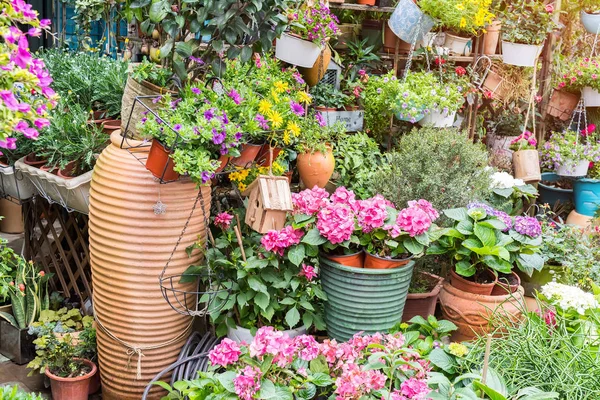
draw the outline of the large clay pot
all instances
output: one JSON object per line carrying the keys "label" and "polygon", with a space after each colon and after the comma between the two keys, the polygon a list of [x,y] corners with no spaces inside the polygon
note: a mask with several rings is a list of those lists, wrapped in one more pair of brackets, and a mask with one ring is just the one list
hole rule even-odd
{"label": "large clay pot", "polygon": [[[97,161],[91,183],[89,213],[89,245],[93,284],[93,301],[96,319],[100,323],[97,330],[98,350],[104,400],[140,400],[148,382],[159,372],[176,361],[191,329],[192,318],[174,311],[164,298],[158,280],[191,213],[198,191],[195,184],[187,179],[163,185],[157,182],[152,175],[138,160],[147,156],[148,147],[139,147],[143,142],[128,140],[124,142],[130,149],[121,148],[120,131],[111,134],[111,145],[104,150]],[[181,274],[192,264],[199,265],[202,256],[198,253],[187,256],[185,249],[198,240],[206,240],[202,204],[207,219],[210,211],[210,187],[202,187],[202,200],[197,206],[166,272],[167,276]],[[194,284],[178,284],[178,279],[173,279],[174,290],[193,290]],[[165,391],[157,387],[152,389],[149,399],[159,400]],[[166,213],[157,215],[153,210],[158,199],[166,206]],[[171,292],[166,292],[171,303],[177,304]],[[140,349],[140,354],[123,343]],[[139,371],[141,378],[136,378]]]}
{"label": "large clay pot", "polygon": [[317,59],[312,67],[308,68],[304,68],[300,67],[298,68],[307,84],[311,87],[317,85],[320,80],[324,77],[330,62],[332,54],[329,46],[325,46],[325,47]]}
{"label": "large clay pot", "polygon": [[484,335],[494,331],[494,327],[489,324],[491,317],[495,314],[507,317],[512,320],[516,321],[522,317],[522,311],[525,308],[522,288],[515,292],[509,295],[492,296],[469,293],[456,288],[448,282],[444,283],[439,295],[443,319],[453,322],[459,329],[452,334],[452,341],[461,341],[472,340],[478,335]]}
{"label": "large clay pot", "polygon": [[541,181],[541,174],[538,150],[530,149],[528,150],[521,150],[513,153],[514,178],[521,179],[527,183],[533,183]]}
{"label": "large clay pot", "polygon": [[353,254],[345,255],[335,255],[324,253],[321,254],[321,256],[330,260],[335,263],[349,267],[362,268],[364,267],[365,257],[365,252],[361,250],[361,251]]}
{"label": "large clay pot", "polygon": [[490,295],[493,289],[496,284],[496,278],[494,274],[490,271],[485,271],[489,276],[489,280],[493,282],[483,284],[470,281],[459,275],[458,275],[453,268],[450,272],[450,281],[451,285],[459,290],[470,293],[477,294],[486,295]]}
{"label": "large clay pot", "polygon": [[554,89],[553,93],[550,99],[547,110],[548,114],[557,118],[563,121],[566,121],[570,119],[579,102],[580,98],[579,94],[570,93],[562,90]]}
{"label": "large clay pot", "polygon": [[500,20],[494,20],[490,25],[486,26],[486,32],[484,35],[484,47],[483,51],[485,55],[492,55],[496,54],[496,50],[497,50],[502,23]]}
{"label": "large clay pot", "polygon": [[50,379],[51,385],[52,399],[57,400],[88,400],[89,388],[91,379],[97,372],[97,368],[95,364],[88,360],[80,360],[92,369],[86,375],[73,378],[64,378],[54,375],[46,368],[45,375]]}
{"label": "large clay pot", "polygon": [[271,165],[272,163],[278,156],[283,149],[278,147],[273,147],[268,143],[264,143],[261,147],[256,158],[256,162],[258,165],[267,167]]}
{"label": "large clay pot", "polygon": [[380,257],[376,255],[372,254],[365,250],[365,255],[364,268],[371,269],[392,269],[400,267],[406,265],[410,262],[413,257],[411,256],[406,258],[400,259],[396,259]]}
{"label": "large clay pot", "polygon": [[408,293],[402,319],[404,323],[416,316],[421,316],[426,319],[431,315],[435,315],[435,312],[438,298],[444,279],[438,276],[422,271],[421,276],[431,282],[434,287],[430,292],[424,293]]}
{"label": "large clay pot", "polygon": [[580,214],[574,210],[568,215],[566,222],[567,225],[576,225],[582,228],[587,229],[590,227],[594,218],[584,215]]}
{"label": "large clay pot", "polygon": [[335,165],[335,161],[331,149],[327,149],[329,150],[324,154],[320,152],[308,153],[300,153],[297,157],[297,166],[301,180],[307,188],[313,188],[315,185],[323,189],[327,184],[333,173]]}

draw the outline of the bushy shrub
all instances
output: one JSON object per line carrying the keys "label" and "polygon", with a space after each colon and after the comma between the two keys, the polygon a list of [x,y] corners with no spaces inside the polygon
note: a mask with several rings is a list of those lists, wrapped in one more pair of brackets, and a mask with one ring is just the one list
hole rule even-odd
{"label": "bushy shrub", "polygon": [[482,145],[473,143],[466,135],[454,129],[423,128],[412,132],[402,137],[395,152],[391,153],[387,164],[371,178],[370,185],[376,193],[380,193],[397,205],[404,207],[409,200],[423,198],[431,202],[436,209],[444,209],[464,206],[471,201],[488,198],[490,191],[490,170],[486,169],[488,158],[487,152]]}

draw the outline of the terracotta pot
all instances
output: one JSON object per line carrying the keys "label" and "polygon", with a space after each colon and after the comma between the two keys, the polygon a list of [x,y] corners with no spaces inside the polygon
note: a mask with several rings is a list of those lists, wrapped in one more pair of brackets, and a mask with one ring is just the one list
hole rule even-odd
{"label": "terracotta pot", "polygon": [[166,146],[156,139],[152,141],[152,142],[146,163],[146,168],[157,178],[162,179],[162,181],[167,182],[174,181],[178,179],[180,175],[173,170],[174,163],[170,156],[171,154],[170,150],[165,147]]}
{"label": "terracotta pot", "polygon": [[325,47],[315,62],[313,66],[309,68],[305,68],[299,67],[298,68],[307,84],[311,87],[317,85],[325,75],[331,59],[332,54],[329,46],[325,46]]}
{"label": "terracotta pot", "polygon": [[25,164],[40,168],[42,166],[45,164],[47,160],[43,159],[40,158],[33,153],[29,153],[23,160]]}
{"label": "terracotta pot", "polygon": [[399,53],[407,53],[410,49],[411,46],[397,37],[390,28],[387,22],[384,23],[383,44],[384,50],[391,53],[395,53],[396,42],[400,41],[399,46]]}
{"label": "terracotta pot", "polygon": [[492,55],[496,54],[496,51],[498,47],[499,40],[502,23],[500,20],[496,20],[486,27],[486,31],[487,31],[484,35],[484,47],[483,51],[485,55]]}
{"label": "terracotta pot", "polygon": [[490,70],[483,84],[484,88],[494,94],[494,98],[501,100],[505,95],[504,82],[502,77],[499,74],[492,70]]}
{"label": "terracotta pot", "polygon": [[486,273],[489,279],[490,280],[494,280],[490,283],[482,284],[470,281],[459,275],[458,275],[453,268],[450,272],[450,283],[453,287],[465,292],[476,294],[487,295],[491,295],[493,289],[497,282],[496,277],[491,271],[487,270]]}
{"label": "terracotta pot", "polygon": [[579,102],[580,98],[580,94],[575,94],[560,90],[556,89],[555,88],[549,102],[547,111],[550,115],[560,119],[560,120],[565,121],[570,119]]}
{"label": "terracotta pot", "polygon": [[567,225],[576,225],[582,228],[586,229],[590,227],[594,218],[592,217],[580,214],[573,210],[568,216],[566,222]]}
{"label": "terracotta pot", "polygon": [[109,135],[113,133],[115,131],[120,129],[122,121],[119,119],[106,119],[102,124],[102,128],[103,132]]}
{"label": "terracotta pot", "polygon": [[0,199],[0,215],[4,216],[4,218],[0,220],[0,231],[5,233],[14,234],[18,234],[24,232],[24,224],[22,210],[22,206],[6,199]]}
{"label": "terracotta pot", "polygon": [[75,161],[71,161],[66,165],[64,169],[60,169],[57,171],[57,175],[65,179],[71,179],[75,177],[72,175],[74,167],[75,167]]}
{"label": "terracotta pot", "polygon": [[58,168],[49,166],[47,165],[43,165],[39,167],[39,169],[45,172],[51,173],[52,174],[57,175],[58,171]]}
{"label": "terracotta pot", "polygon": [[232,159],[231,161],[234,165],[245,168],[249,168],[253,163],[262,147],[262,145],[250,144],[251,143],[246,143],[241,146],[240,156]]}
{"label": "terracotta pot", "polygon": [[269,143],[264,143],[261,147],[256,158],[256,162],[261,166],[269,166],[272,164],[273,160],[277,158],[282,149],[278,147],[271,147]]}
{"label": "terracotta pot", "polygon": [[80,360],[84,363],[92,370],[83,376],[72,378],[64,378],[54,375],[46,368],[45,374],[51,381],[52,398],[55,400],[88,400],[90,380],[97,372],[97,368],[95,364],[88,360]]}
{"label": "terracotta pot", "polygon": [[93,111],[93,119],[94,121],[99,120],[103,120],[105,115],[106,115],[107,111],[103,110]]}
{"label": "terracotta pot", "polygon": [[338,264],[350,267],[360,268],[364,268],[365,252],[361,250],[361,251],[353,254],[347,255],[335,255],[324,253],[322,253],[322,256]]}
{"label": "terracotta pot", "polygon": [[[519,288],[521,284],[521,280],[519,276],[516,272],[512,271],[511,270],[511,274],[507,275],[503,274],[499,274],[496,284],[493,289],[491,294],[494,296],[502,295],[506,295],[510,293],[515,293]],[[508,276],[512,276],[512,280],[517,282],[515,283],[510,283]]]}
{"label": "terracotta pot", "polygon": [[374,6],[376,1],[377,0],[357,0],[357,2],[358,4]]}
{"label": "terracotta pot", "polygon": [[365,255],[364,268],[371,269],[392,269],[404,266],[408,264],[412,260],[413,256],[407,258],[399,259],[384,258],[376,255],[371,254],[365,250]]}
{"label": "terracotta pot", "polygon": [[220,164],[215,173],[218,173],[223,171],[227,165],[231,157],[223,155],[222,155],[218,158],[218,162],[219,160]]}
{"label": "terracotta pot", "polygon": [[512,158],[514,169],[515,178],[521,179],[527,183],[535,183],[541,181],[541,173],[538,150],[530,149],[528,150],[522,150],[514,152]]}
{"label": "terracotta pot", "polygon": [[[184,179],[162,186],[137,159],[146,157],[150,149],[140,141],[126,140],[122,149],[120,131],[111,134],[111,143],[101,154],[94,169],[89,198],[89,247],[93,284],[93,302],[96,319],[115,337],[127,343],[144,347],[143,356],[128,353],[128,349],[114,339],[101,327],[97,328],[98,356],[101,371],[103,400],[140,400],[148,382],[166,367],[176,361],[191,329],[192,318],[174,311],[163,296],[158,280],[191,213],[198,191],[195,184],[189,179]],[[206,219],[210,218],[210,186],[200,188],[202,198],[195,210],[167,269],[167,276],[181,274],[192,264],[201,265],[202,259],[200,252],[187,255],[185,249],[198,240],[206,240],[202,203]],[[176,277],[173,281],[175,290],[195,291],[195,284],[180,284]],[[148,400],[158,400],[167,393],[157,387],[151,390]],[[154,207],[159,198],[166,206],[165,214],[155,214]],[[172,304],[177,304],[172,291],[164,293]],[[139,359],[141,378],[136,378]],[[135,152],[135,158],[129,151]]]}
{"label": "terracotta pot", "polygon": [[452,341],[461,341],[472,340],[478,335],[484,335],[494,331],[496,327],[490,325],[490,318],[496,313],[497,315],[504,316],[514,321],[521,319],[523,310],[525,309],[524,303],[523,288],[509,295],[493,296],[489,296],[465,292],[446,282],[445,281],[439,295],[441,307],[442,319],[448,320],[454,323],[459,329],[452,334]]}
{"label": "terracotta pot", "polygon": [[315,111],[326,112],[338,111],[336,110],[338,109],[334,107],[316,106],[315,106]]}
{"label": "terracotta pot", "polygon": [[347,111],[355,111],[359,110],[360,107],[357,105],[346,105],[348,106],[344,106],[344,110]]}
{"label": "terracotta pot", "polygon": [[96,393],[100,390],[101,384],[100,371],[98,365],[98,370],[96,374],[94,374],[90,380],[89,388],[88,393],[90,395]]}
{"label": "terracotta pot", "polygon": [[424,272],[420,274],[433,284],[435,285],[431,291],[427,293],[408,293],[402,317],[402,321],[406,322],[416,316],[421,316],[426,319],[431,315],[435,315],[435,312],[438,298],[444,279],[436,275]]}
{"label": "terracotta pot", "polygon": [[323,188],[326,186],[333,173],[335,165],[335,161],[331,149],[327,149],[329,150],[324,154],[320,152],[308,153],[300,153],[297,157],[297,168],[299,172],[300,178],[307,188],[312,188],[316,186]]}

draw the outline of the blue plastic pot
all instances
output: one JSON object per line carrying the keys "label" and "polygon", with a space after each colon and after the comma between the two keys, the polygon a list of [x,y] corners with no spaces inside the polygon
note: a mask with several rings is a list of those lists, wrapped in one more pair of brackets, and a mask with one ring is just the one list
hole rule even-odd
{"label": "blue plastic pot", "polygon": [[433,19],[422,12],[418,6],[411,0],[400,0],[388,22],[389,27],[397,37],[410,44],[415,43],[423,38],[433,27],[435,23]]}
{"label": "blue plastic pot", "polygon": [[600,34],[600,14],[589,14],[584,11],[581,11],[581,21],[584,26],[588,32],[595,34]]}
{"label": "blue plastic pot", "polygon": [[583,178],[584,179],[579,179],[574,182],[574,199],[575,209],[577,213],[590,217],[593,217],[600,206],[600,180]]}
{"label": "blue plastic pot", "polygon": [[548,186],[543,183],[544,181],[555,182],[561,179],[557,174],[548,172],[549,173],[541,173],[541,181],[538,185],[538,189],[539,195],[538,203],[542,204],[546,203],[553,207],[556,203],[565,204],[573,201],[573,189],[565,189]]}

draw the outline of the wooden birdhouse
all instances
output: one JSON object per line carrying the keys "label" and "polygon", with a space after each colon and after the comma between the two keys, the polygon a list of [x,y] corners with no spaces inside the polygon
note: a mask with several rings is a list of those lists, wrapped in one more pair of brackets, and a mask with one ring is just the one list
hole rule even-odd
{"label": "wooden birdhouse", "polygon": [[284,176],[273,176],[259,175],[248,187],[242,194],[249,197],[248,206],[246,213],[245,223],[254,230],[260,233],[266,233],[270,230],[279,230],[283,228],[285,224],[287,213],[293,211],[291,193],[288,178]]}

